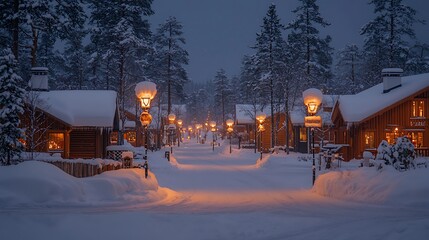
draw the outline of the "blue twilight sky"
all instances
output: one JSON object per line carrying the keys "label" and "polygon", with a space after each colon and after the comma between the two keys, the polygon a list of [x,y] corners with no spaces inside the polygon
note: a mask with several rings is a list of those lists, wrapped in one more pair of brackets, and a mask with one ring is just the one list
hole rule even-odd
{"label": "blue twilight sky", "polygon": [[[187,67],[188,74],[191,80],[197,82],[203,82],[213,78],[218,69],[224,68],[229,76],[238,75],[240,71],[242,56],[253,53],[250,47],[255,44],[256,34],[259,30],[270,3],[276,4],[278,14],[284,26],[297,16],[291,12],[298,6],[298,0],[154,0],[152,7],[156,13],[149,18],[153,31],[169,16],[174,16],[183,24],[184,36],[187,42],[185,48],[188,52],[190,61]],[[372,5],[368,5],[369,0],[319,0],[318,3],[322,17],[332,25],[321,31],[323,37],[327,34],[331,35],[333,39],[332,46],[336,49],[341,49],[347,44],[355,43],[362,46],[363,36],[359,35],[360,28],[374,17]],[[405,3],[417,10],[417,18],[429,22],[429,0],[404,0]],[[429,43],[429,25],[416,24],[416,37],[422,42]]]}

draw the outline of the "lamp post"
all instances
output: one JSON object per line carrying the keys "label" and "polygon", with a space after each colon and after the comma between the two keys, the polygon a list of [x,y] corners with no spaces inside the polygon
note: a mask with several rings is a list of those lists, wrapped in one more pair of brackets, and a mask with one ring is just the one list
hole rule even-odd
{"label": "lamp post", "polygon": [[259,123],[258,129],[260,141],[260,160],[262,160],[263,149],[262,142],[262,132],[265,131],[263,124],[266,118],[266,114],[263,112],[258,112],[256,115],[256,119]]}
{"label": "lamp post", "polygon": [[230,141],[230,155],[232,152],[232,135],[233,129],[232,127],[234,123],[234,120],[230,119],[229,119],[227,120],[226,121],[226,125],[228,126],[227,131],[229,133]]}
{"label": "lamp post", "polygon": [[179,131],[178,131],[179,133],[178,136],[179,134],[178,139],[178,147],[180,147],[181,135],[183,121],[180,119],[176,121],[178,122],[177,123],[179,127]]}
{"label": "lamp post", "polygon": [[197,139],[197,143],[200,143],[201,141],[201,136],[200,136],[202,125],[200,124],[195,124]]}
{"label": "lamp post", "polygon": [[216,122],[214,121],[210,121],[209,126],[210,124],[213,140],[212,144],[213,146],[213,152],[214,150],[215,143],[215,139],[214,135],[216,130]]}
{"label": "lamp post", "polygon": [[169,124],[169,128],[168,126],[169,132],[169,139],[170,149],[170,153],[173,154],[173,138],[174,138],[173,134],[175,129],[176,129],[176,124],[175,126],[174,122],[176,118],[175,114],[171,113],[168,116]]}
{"label": "lamp post", "polygon": [[151,101],[155,96],[157,92],[155,83],[147,81],[142,81],[144,82],[140,82],[136,85],[135,90],[136,97],[140,100],[140,104],[143,111],[140,116],[140,121],[143,127],[144,127],[145,137],[145,159],[147,160],[148,138],[148,128],[152,120],[152,116],[149,113],[150,105]]}
{"label": "lamp post", "polygon": [[312,145],[312,176],[312,182],[313,186],[316,178],[315,156],[314,139],[314,128],[317,127],[321,127],[322,123],[321,118],[320,116],[314,116],[317,112],[319,106],[322,102],[323,96],[323,94],[319,89],[311,88],[309,89],[308,89],[303,92],[303,96],[304,104],[306,105],[307,109],[308,115],[305,119],[305,127],[310,127],[311,129]]}

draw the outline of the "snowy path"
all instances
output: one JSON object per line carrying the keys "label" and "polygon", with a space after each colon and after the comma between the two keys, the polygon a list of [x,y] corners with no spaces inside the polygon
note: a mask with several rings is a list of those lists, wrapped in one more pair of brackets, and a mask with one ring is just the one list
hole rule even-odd
{"label": "snowy path", "polygon": [[150,153],[149,157],[153,171],[160,185],[166,193],[166,197],[160,201],[144,203],[126,202],[122,204],[80,207],[67,206],[51,208],[0,209],[0,230],[5,239],[131,239],[244,239],[249,240],[258,239],[387,239],[391,240],[408,239],[423,239],[429,232],[429,205],[417,208],[393,205],[384,205],[352,202],[323,197],[311,191],[311,163],[297,161],[296,155],[265,155],[263,161],[258,161],[259,155],[250,150],[239,151],[235,149],[230,156],[228,143],[216,148],[214,153],[209,144],[203,145],[189,142],[174,148],[173,158],[169,164],[163,157],[163,152]]}

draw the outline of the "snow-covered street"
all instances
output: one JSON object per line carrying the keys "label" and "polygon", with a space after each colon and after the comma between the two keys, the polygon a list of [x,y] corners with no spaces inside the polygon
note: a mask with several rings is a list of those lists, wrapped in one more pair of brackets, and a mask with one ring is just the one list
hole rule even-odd
{"label": "snow-covered street", "polygon": [[[209,144],[198,144],[191,141],[174,147],[170,163],[163,157],[164,151],[149,152],[150,167],[154,174],[145,180],[141,169],[126,169],[109,172],[87,179],[75,179],[58,171],[56,177],[65,178],[56,187],[61,188],[70,194],[69,199],[61,199],[55,187],[41,187],[43,176],[35,178],[40,180],[35,191],[43,191],[47,197],[43,199],[35,193],[29,194],[18,203],[14,202],[19,191],[7,191],[3,178],[5,171],[0,173],[3,184],[0,188],[0,227],[3,239],[236,239],[423,239],[429,232],[429,222],[428,187],[419,183],[406,187],[413,175],[422,181],[429,179],[426,168],[403,173],[391,172],[376,173],[374,168],[346,171],[347,165],[340,170],[319,176],[315,188],[311,187],[311,162],[297,161],[298,154],[264,154],[263,159],[259,161],[259,154],[250,149],[238,150],[235,145],[230,155],[227,140],[213,152]],[[8,184],[18,188],[26,189],[25,184],[31,184],[29,176]],[[343,186],[354,185],[343,192],[332,193],[333,188],[339,189],[331,180],[344,181]],[[366,184],[347,183],[347,176],[354,174],[353,179],[370,178]],[[401,174],[401,185],[394,181],[383,183],[379,180],[382,173],[385,179],[397,179],[396,174]],[[136,185],[140,180],[146,186],[142,190]],[[123,182],[129,186],[118,186]],[[349,169],[356,169],[350,163]],[[50,165],[43,163],[33,163],[47,165],[52,170]],[[73,196],[80,191],[81,196]],[[156,183],[161,187],[156,190]],[[412,193],[412,200],[407,199]],[[50,195],[54,200],[48,200]]]}

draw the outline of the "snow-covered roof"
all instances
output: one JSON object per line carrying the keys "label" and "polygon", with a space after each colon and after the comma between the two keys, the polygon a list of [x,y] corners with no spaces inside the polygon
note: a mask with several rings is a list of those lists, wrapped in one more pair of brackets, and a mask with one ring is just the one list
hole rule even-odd
{"label": "snow-covered roof", "polygon": [[401,86],[383,94],[383,83],[381,83],[354,95],[344,95],[339,97],[339,109],[345,122],[359,122],[388,107],[416,93],[421,90],[429,87],[429,73],[416,75],[401,78]]}
{"label": "snow-covered roof", "polygon": [[80,127],[113,127],[116,108],[117,107],[116,102],[117,95],[115,91],[101,90],[63,90],[59,91],[39,92],[33,92],[38,95],[39,102],[37,106],[44,111],[73,126]]}
{"label": "snow-covered roof", "polygon": [[[237,104],[235,105],[236,111],[236,120],[237,124],[254,124],[255,122],[255,106],[250,104]],[[263,111],[267,116],[267,117],[271,115],[271,111],[270,111],[269,107],[266,106],[263,110]],[[259,110],[262,108],[258,105],[256,105],[256,109]]]}

